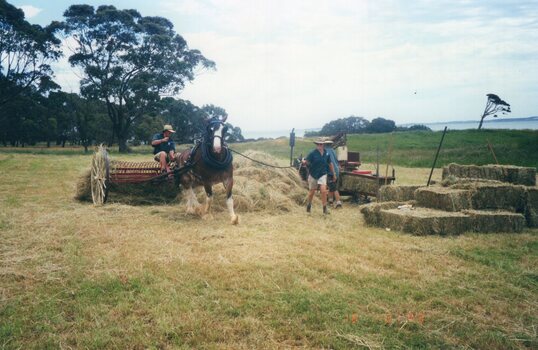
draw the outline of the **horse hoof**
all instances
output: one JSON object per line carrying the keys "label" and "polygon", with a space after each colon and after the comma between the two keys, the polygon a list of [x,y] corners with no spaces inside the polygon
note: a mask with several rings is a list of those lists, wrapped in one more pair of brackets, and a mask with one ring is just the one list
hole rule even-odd
{"label": "horse hoof", "polygon": [[231,224],[235,225],[239,224],[239,216],[235,215],[234,216],[233,218],[232,216],[231,223]]}
{"label": "horse hoof", "polygon": [[194,208],[188,208],[186,211],[187,214],[192,215],[196,214],[196,212]]}

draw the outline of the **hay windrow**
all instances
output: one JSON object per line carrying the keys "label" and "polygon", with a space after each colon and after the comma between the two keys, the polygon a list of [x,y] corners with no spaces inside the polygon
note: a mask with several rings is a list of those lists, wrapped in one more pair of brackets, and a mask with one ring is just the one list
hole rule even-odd
{"label": "hay windrow", "polygon": [[87,169],[80,175],[77,181],[74,199],[81,201],[92,201],[91,188],[90,180],[91,174],[91,170]]}
{"label": "hay windrow", "polygon": [[[236,155],[234,159],[234,187],[233,192],[234,204],[238,212],[275,211],[277,212],[282,211],[287,212],[292,210],[305,203],[307,194],[307,190],[297,171],[292,168],[277,169],[266,166],[252,161],[241,156]],[[279,164],[278,160],[266,153],[257,151],[247,151],[243,153],[253,159],[269,164],[277,166],[283,166],[283,164]],[[213,206],[217,211],[226,209],[225,202],[225,189],[221,186],[215,186],[214,191],[215,197],[213,202]]]}
{"label": "hay windrow", "polygon": [[442,177],[443,180],[448,179],[451,177],[458,179],[472,179],[479,180],[481,179],[498,181],[521,185],[532,186],[536,186],[536,168],[528,167],[521,167],[509,165],[487,165],[483,166],[469,165],[461,165],[453,163],[443,168]]}
{"label": "hay windrow", "polygon": [[415,191],[421,186],[415,185],[387,185],[385,186],[381,186],[379,192],[379,200],[384,202],[389,201],[409,201],[415,199]]}

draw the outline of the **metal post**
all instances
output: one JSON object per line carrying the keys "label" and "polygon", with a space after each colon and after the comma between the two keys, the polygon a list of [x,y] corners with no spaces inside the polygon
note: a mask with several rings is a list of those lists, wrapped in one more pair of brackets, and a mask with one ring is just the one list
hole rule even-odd
{"label": "metal post", "polygon": [[389,164],[391,163],[391,158],[393,139],[393,133],[394,135],[393,131],[390,135],[389,146],[388,153],[388,157],[386,166],[385,179],[384,184],[387,185],[388,180],[387,182]]}
{"label": "metal post", "polygon": [[430,174],[428,179],[427,186],[429,186],[431,181],[432,174],[435,167],[442,144],[447,130],[447,126],[445,126],[440,143],[439,144],[435,157]]}
{"label": "metal post", "polygon": [[295,143],[295,135],[294,128],[293,128],[290,134],[290,138],[289,142],[290,146],[290,166],[293,166],[293,150]]}
{"label": "metal post", "polygon": [[487,139],[487,143],[489,150],[490,150],[497,165],[499,165],[499,163],[492,146],[490,143],[489,139]]}
{"label": "metal post", "polygon": [[377,144],[376,151],[376,177],[379,177],[379,155],[380,151],[379,148],[379,144]]}

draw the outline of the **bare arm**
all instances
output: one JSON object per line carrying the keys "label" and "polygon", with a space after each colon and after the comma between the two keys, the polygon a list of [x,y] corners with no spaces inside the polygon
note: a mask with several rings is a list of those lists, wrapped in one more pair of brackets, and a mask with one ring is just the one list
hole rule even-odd
{"label": "bare arm", "polygon": [[156,146],[164,142],[167,142],[169,138],[167,137],[162,138],[164,139],[153,140],[151,144],[152,146]]}

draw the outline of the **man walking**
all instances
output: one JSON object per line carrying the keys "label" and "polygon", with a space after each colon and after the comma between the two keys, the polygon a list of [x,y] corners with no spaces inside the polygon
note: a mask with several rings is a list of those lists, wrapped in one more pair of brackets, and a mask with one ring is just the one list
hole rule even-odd
{"label": "man walking", "polygon": [[334,173],[328,173],[328,201],[331,205],[334,199],[335,202],[335,209],[342,208],[342,204],[339,193],[338,189],[339,167],[337,157],[333,148],[332,149],[333,141],[327,140],[325,143],[325,149],[329,156],[334,169]]}
{"label": "man walking", "polygon": [[[327,176],[329,169],[333,175],[334,173],[334,168],[331,162],[328,154],[324,148],[325,139],[319,138],[314,142],[317,148],[310,152],[304,161],[309,168],[309,174],[308,181],[309,191],[307,201],[307,212],[310,213],[311,209],[311,203],[316,190],[319,186],[322,204],[323,206],[323,214],[328,214],[327,205]],[[332,178],[336,178],[334,174]]]}

